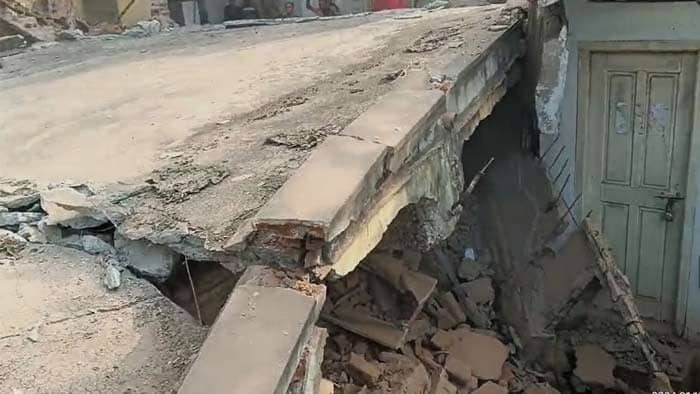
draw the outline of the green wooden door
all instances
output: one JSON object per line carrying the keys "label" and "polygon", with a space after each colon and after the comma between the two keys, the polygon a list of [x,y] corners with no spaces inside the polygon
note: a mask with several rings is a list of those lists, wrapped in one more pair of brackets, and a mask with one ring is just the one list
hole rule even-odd
{"label": "green wooden door", "polygon": [[588,101],[587,132],[585,139],[583,177],[584,188],[583,203],[585,212],[591,211],[611,244],[615,258],[629,278],[635,293],[640,310],[645,317],[670,322],[674,317],[679,275],[680,254],[685,202],[687,173],[693,109],[696,68],[696,56],[690,53],[595,52],[590,55],[590,80]]}

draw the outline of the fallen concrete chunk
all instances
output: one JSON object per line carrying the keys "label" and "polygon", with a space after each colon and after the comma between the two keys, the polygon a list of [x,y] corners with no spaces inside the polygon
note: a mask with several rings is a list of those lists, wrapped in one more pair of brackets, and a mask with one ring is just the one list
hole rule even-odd
{"label": "fallen concrete chunk", "polygon": [[408,291],[419,301],[429,297],[437,282],[437,280],[429,276],[413,270],[401,259],[394,257],[387,253],[372,253],[365,258],[364,262],[364,266],[372,272],[386,280],[399,290]]}
{"label": "fallen concrete chunk", "polygon": [[158,282],[164,282],[170,276],[175,265],[181,261],[181,256],[175,253],[167,247],[160,245],[156,245],[148,241],[142,240],[133,241],[117,235],[115,235],[115,249],[121,253],[126,257],[129,267],[138,273]]}
{"label": "fallen concrete chunk", "polygon": [[39,222],[43,217],[44,215],[40,213],[24,212],[0,212],[0,227],[7,227],[16,226],[27,223],[30,224]]}
{"label": "fallen concrete chunk", "polygon": [[121,272],[118,268],[111,264],[106,267],[103,282],[105,286],[108,290],[115,290],[120,287],[121,283]]}
{"label": "fallen concrete chunk", "polygon": [[482,380],[497,380],[501,375],[503,366],[509,354],[509,349],[504,345],[498,339],[491,336],[474,333],[467,330],[459,330],[455,334],[455,341],[449,351],[456,357],[472,368],[473,375]]}
{"label": "fallen concrete chunk", "polygon": [[114,248],[109,244],[96,236],[90,235],[83,235],[80,239],[81,245],[83,250],[91,254],[114,255],[116,252]]}
{"label": "fallen concrete chunk", "polygon": [[445,368],[449,374],[451,376],[462,385],[466,385],[470,380],[472,376],[472,371],[470,366],[466,364],[460,359],[451,353],[447,358],[445,364]]}
{"label": "fallen concrete chunk", "polygon": [[495,297],[495,293],[490,278],[486,277],[477,279],[462,285],[466,293],[472,300],[478,304],[491,304]]}
{"label": "fallen concrete chunk", "polygon": [[355,353],[351,353],[348,365],[348,372],[356,379],[360,382],[366,385],[374,385],[379,378],[382,372],[381,368],[375,363],[370,362],[365,359],[364,356]]}
{"label": "fallen concrete chunk", "polygon": [[108,222],[107,217],[95,206],[94,202],[90,200],[88,196],[73,188],[69,187],[62,187],[42,192],[40,196],[42,209],[49,215],[46,220],[48,225],[60,225],[77,229],[83,229],[97,227]]}
{"label": "fallen concrete chunk", "polygon": [[437,284],[437,280],[427,275],[412,270],[400,259],[395,258],[388,254],[380,253],[369,254],[364,261],[364,266],[371,272],[384,279],[400,292],[412,295],[416,302],[416,308],[409,321],[412,321],[422,309],[426,301],[431,295]]}
{"label": "fallen concrete chunk", "polygon": [[576,366],[574,373],[583,383],[591,385],[600,386],[607,388],[616,388],[616,380],[612,373],[616,365],[614,357],[598,346],[594,345],[582,345],[575,348],[576,360]]}
{"label": "fallen concrete chunk", "polygon": [[324,315],[324,319],[363,337],[367,338],[392,349],[399,349],[404,343],[409,329],[403,330],[395,326],[390,323],[370,316],[365,312],[348,307],[335,308],[333,312],[334,316]]}
{"label": "fallen concrete chunk", "polygon": [[473,392],[473,394],[508,394],[508,389],[493,382],[490,381],[485,383]]}
{"label": "fallen concrete chunk", "polygon": [[0,205],[9,209],[18,209],[30,206],[34,204],[39,201],[39,194],[35,192],[29,192],[29,194],[18,194],[2,195],[0,192]]}
{"label": "fallen concrete chunk", "polygon": [[180,394],[200,394],[204,391],[209,394],[230,394],[234,388],[238,393],[264,393],[281,394],[286,392],[300,358],[304,345],[312,333],[317,315],[317,299],[291,289],[246,285],[236,287],[225,305],[178,392]]}

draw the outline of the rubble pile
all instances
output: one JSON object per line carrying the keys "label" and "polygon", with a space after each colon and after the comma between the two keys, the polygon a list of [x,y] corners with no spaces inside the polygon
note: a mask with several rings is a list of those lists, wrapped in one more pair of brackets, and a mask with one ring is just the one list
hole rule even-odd
{"label": "rubble pile", "polygon": [[[591,309],[591,294],[600,298],[609,297],[608,283],[603,280],[566,300],[550,300],[553,304],[566,303],[576,304],[567,314],[559,317],[556,327],[542,338],[520,338],[515,328],[507,324],[499,305],[500,286],[509,283],[497,279],[490,252],[464,245],[481,245],[475,214],[475,201],[465,202],[465,213],[452,236],[429,251],[421,252],[406,245],[406,229],[398,236],[392,236],[392,228],[383,241],[354,272],[328,284],[328,296],[321,317],[329,332],[322,369],[324,378],[333,382],[336,393],[468,393],[491,394],[512,392],[533,394],[567,392],[585,393],[607,390],[622,392],[649,389],[649,381],[619,377],[621,367],[627,371],[633,365],[644,378],[655,368],[644,353],[645,341],[626,331],[625,313],[616,312],[612,317],[585,316],[580,312]],[[540,343],[540,349],[532,348],[532,343]]]}
{"label": "rubble pile", "polygon": [[341,393],[375,392],[424,393],[452,393],[477,391],[481,393],[497,393],[522,390],[539,381],[512,362],[517,348],[511,338],[498,331],[488,329],[499,325],[493,308],[496,294],[487,268],[468,255],[459,264],[459,279],[453,288],[442,289],[435,278],[420,272],[422,255],[417,251],[382,250],[368,256],[358,270],[328,286],[328,296],[322,317],[324,321],[331,323],[329,340],[326,346],[323,368],[325,377],[333,381]]}

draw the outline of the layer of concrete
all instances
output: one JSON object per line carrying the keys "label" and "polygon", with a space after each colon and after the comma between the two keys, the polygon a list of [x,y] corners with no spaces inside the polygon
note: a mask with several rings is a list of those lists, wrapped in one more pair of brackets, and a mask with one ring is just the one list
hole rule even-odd
{"label": "layer of concrete", "polygon": [[116,291],[108,291],[103,284],[104,269],[99,258],[70,249],[46,246],[36,246],[23,252],[15,259],[0,259],[0,347],[0,387],[6,392],[52,392],[56,393],[117,392],[158,393],[170,392],[177,387],[204,338],[205,332],[190,316],[163,296],[148,282],[134,277],[127,271],[121,273],[121,285]]}

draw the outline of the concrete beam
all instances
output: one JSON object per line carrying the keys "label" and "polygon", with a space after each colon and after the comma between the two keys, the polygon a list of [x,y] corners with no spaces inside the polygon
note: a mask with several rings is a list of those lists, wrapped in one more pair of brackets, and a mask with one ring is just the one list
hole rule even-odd
{"label": "concrete beam", "polygon": [[[266,280],[255,273],[244,275],[243,283],[236,287],[221,312],[178,392],[180,394],[199,394],[205,392],[211,394],[282,394],[286,393],[306,346],[315,330],[315,324],[325,297],[325,288],[321,286],[312,286],[302,291],[289,288],[261,286]],[[250,267],[248,271],[257,271],[260,267]]]}

